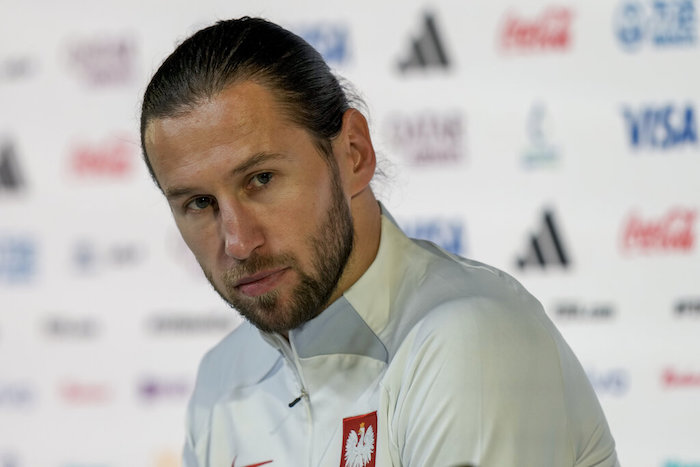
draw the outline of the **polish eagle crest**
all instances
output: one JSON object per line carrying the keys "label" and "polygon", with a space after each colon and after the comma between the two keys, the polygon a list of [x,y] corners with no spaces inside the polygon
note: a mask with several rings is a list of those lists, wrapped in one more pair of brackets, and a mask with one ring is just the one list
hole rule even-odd
{"label": "polish eagle crest", "polygon": [[359,433],[354,430],[351,430],[346,441],[345,448],[345,467],[364,467],[370,463],[374,449],[374,431],[371,425],[365,430],[365,423],[360,423]]}

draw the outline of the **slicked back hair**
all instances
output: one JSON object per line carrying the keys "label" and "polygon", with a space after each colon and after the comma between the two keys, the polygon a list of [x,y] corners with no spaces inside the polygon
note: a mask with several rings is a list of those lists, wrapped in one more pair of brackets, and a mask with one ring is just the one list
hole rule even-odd
{"label": "slicked back hair", "polygon": [[289,119],[309,132],[319,150],[332,165],[331,139],[341,131],[343,114],[350,106],[346,93],[319,53],[299,36],[275,24],[260,18],[243,17],[219,22],[197,32],[180,44],[155,73],[145,91],[141,112],[140,133],[144,160],[153,179],[158,184],[146,150],[144,133],[151,120],[183,116],[233,84],[249,80],[269,89]]}

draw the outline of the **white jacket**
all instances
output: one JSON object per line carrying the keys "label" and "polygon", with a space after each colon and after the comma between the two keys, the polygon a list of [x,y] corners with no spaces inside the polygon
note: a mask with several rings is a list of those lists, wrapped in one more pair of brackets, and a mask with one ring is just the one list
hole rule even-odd
{"label": "white jacket", "polygon": [[362,277],[319,316],[289,333],[289,343],[279,336],[261,333],[246,321],[203,357],[189,408],[184,467],[308,466],[359,467],[411,466],[548,467],[589,466],[618,466],[613,439],[601,408],[581,366],[540,305],[517,281],[497,269],[448,254],[431,243],[407,238],[384,211],[380,246],[376,259]]}

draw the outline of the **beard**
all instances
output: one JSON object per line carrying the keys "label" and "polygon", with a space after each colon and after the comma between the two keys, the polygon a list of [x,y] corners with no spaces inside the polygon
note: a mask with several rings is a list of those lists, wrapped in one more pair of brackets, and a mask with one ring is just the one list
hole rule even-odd
{"label": "beard", "polygon": [[[205,270],[205,275],[219,295],[246,319],[262,331],[282,333],[298,327],[321,313],[326,306],[344,270],[353,247],[354,226],[349,207],[344,197],[336,164],[332,159],[329,164],[329,171],[331,175],[331,204],[323,220],[307,242],[312,252],[312,271],[307,273],[302,270],[297,259],[293,255],[286,253],[266,256],[254,254],[222,274],[223,291],[217,287],[210,272]],[[265,269],[272,269],[277,267],[288,267],[299,275],[299,282],[294,288],[288,303],[281,303],[279,293],[276,289],[255,297],[240,294],[235,287],[237,281],[244,277]]]}

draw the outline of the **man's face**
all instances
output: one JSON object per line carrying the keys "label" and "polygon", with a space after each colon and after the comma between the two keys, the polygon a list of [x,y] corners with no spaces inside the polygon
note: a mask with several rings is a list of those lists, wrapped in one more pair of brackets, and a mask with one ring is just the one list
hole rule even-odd
{"label": "man's face", "polygon": [[347,198],[343,191],[335,160],[328,163],[320,153],[307,132],[288,120],[268,89],[251,82],[244,82],[232,86],[183,116],[151,121],[146,130],[146,147],[153,170],[167,199],[179,230],[213,286],[221,296],[257,327],[266,331],[285,332],[314,317],[323,310],[339,279],[352,249],[353,227]]}

